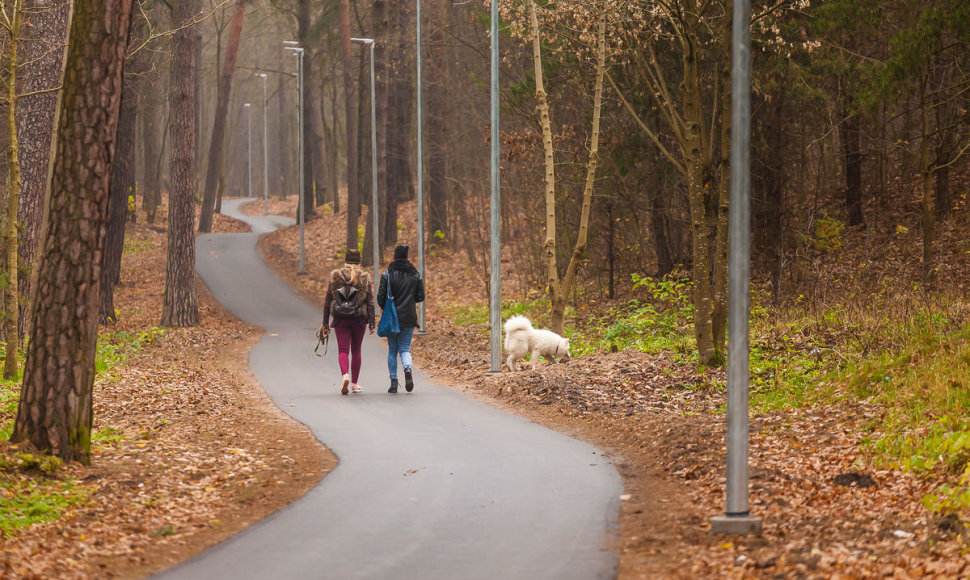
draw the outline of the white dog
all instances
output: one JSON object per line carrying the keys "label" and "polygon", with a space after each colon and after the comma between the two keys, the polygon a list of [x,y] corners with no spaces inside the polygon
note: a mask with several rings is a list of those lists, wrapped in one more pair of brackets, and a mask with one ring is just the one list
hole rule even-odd
{"label": "white dog", "polygon": [[504,323],[506,349],[510,353],[506,362],[511,372],[518,370],[516,362],[524,357],[526,353],[530,353],[532,370],[535,370],[538,356],[542,355],[549,360],[557,360],[553,357],[569,358],[569,340],[551,331],[534,329],[529,319],[523,316],[513,316]]}

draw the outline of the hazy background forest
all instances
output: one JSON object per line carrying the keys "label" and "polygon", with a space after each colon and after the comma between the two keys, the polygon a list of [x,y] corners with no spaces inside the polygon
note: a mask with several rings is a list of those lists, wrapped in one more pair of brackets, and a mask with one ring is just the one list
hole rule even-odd
{"label": "hazy background forest", "polygon": [[[966,251],[954,229],[966,218],[967,74],[965,68],[970,12],[965,2],[802,2],[755,2],[753,32],[753,180],[755,277],[775,305],[798,299],[821,305],[852,278],[855,288],[873,288],[913,269],[852,266],[852,274],[842,273],[834,252],[850,240],[869,249],[868,257],[891,257],[919,267],[921,277],[912,281],[934,289],[954,278],[935,274],[954,266]],[[727,2],[590,2],[540,5],[539,13],[557,167],[558,253],[568,257],[578,227],[590,129],[595,59],[594,22],[606,20],[608,70],[589,237],[576,296],[628,297],[635,275],[662,276],[696,267],[696,241],[709,238],[715,294],[727,244],[717,245],[726,208],[729,11]],[[282,41],[298,41],[305,49],[305,158],[307,213],[350,210],[354,219],[370,198],[369,52],[361,44],[350,45],[350,92],[346,91],[339,2],[206,0],[193,34],[199,47],[195,90],[197,202],[210,195],[207,172],[216,167],[215,209],[222,196],[253,195],[294,196],[297,192],[297,60]],[[488,7],[477,2],[424,1],[423,9],[425,154],[428,242],[459,252],[485,272],[488,198]],[[514,248],[513,291],[521,294],[545,284],[543,174],[526,3],[502,3],[502,150],[503,240]],[[377,38],[375,54],[382,234],[385,249],[397,241],[397,204],[415,198],[415,3],[347,2],[351,36]],[[164,1],[143,1],[136,16],[126,69],[126,103],[135,110],[122,128],[119,151],[135,203],[151,211],[168,187],[168,93],[172,15]],[[31,93],[50,84],[57,40],[57,2],[5,2],[8,14],[20,5],[29,24],[21,34],[17,74],[21,163],[24,175],[22,257],[39,227],[37,191],[47,171],[30,160],[33,143],[27,126],[34,104],[54,96]],[[219,78],[231,73],[222,154],[213,162],[213,125],[219,109]],[[347,200],[334,194],[348,186],[347,166],[355,168]],[[347,233],[370,242],[354,225]],[[233,20],[243,26],[233,39]]]}

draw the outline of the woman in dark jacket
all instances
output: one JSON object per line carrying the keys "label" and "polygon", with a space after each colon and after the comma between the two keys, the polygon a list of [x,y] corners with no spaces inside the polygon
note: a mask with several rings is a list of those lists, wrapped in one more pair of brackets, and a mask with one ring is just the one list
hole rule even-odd
{"label": "woman in dark jacket", "polygon": [[334,329],[337,339],[339,352],[338,361],[342,375],[341,394],[348,395],[348,386],[352,384],[352,391],[359,394],[363,390],[358,383],[362,360],[361,345],[367,326],[372,335],[375,328],[375,315],[373,289],[369,274],[360,268],[361,255],[357,249],[351,249],[346,251],[344,267],[333,271],[325,299],[324,308],[323,326],[325,333],[330,326]]}
{"label": "woman in dark jacket", "polygon": [[388,336],[388,367],[391,383],[388,393],[397,393],[399,384],[397,376],[397,360],[399,355],[404,370],[406,391],[411,392],[413,388],[411,345],[413,334],[418,322],[416,304],[425,300],[424,284],[419,272],[408,259],[409,246],[401,244],[394,249],[394,259],[389,266],[387,272],[381,278],[377,299],[377,303],[383,309],[388,296],[387,287],[389,283],[400,325],[400,334]]}

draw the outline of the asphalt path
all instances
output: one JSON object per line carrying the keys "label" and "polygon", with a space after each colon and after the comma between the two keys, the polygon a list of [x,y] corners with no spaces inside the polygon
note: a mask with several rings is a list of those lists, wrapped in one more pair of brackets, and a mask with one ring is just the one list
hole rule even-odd
{"label": "asphalt path", "polygon": [[401,393],[389,395],[385,341],[372,334],[365,338],[360,394],[340,395],[335,339],[326,358],[313,355],[314,333],[322,317],[319,309],[300,298],[263,263],[255,247],[259,235],[293,222],[279,217],[250,217],[237,212],[242,199],[223,202],[223,213],[250,223],[254,233],[200,235],[197,240],[197,270],[215,298],[241,319],[264,328],[266,333],[250,353],[250,368],[277,406],[305,425],[339,458],[338,467],[302,498],[199,555],[156,576],[165,580],[186,579],[366,578],[371,579],[614,579],[618,560],[614,544],[622,482],[610,461],[596,448],[526,420],[475,402],[447,387],[436,386],[420,372],[421,360],[415,360],[414,393]]}

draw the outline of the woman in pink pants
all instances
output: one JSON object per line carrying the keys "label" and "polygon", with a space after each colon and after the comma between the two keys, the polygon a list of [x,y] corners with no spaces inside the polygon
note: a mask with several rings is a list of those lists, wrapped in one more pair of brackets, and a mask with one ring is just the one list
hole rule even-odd
{"label": "woman in pink pants", "polygon": [[361,345],[367,327],[372,335],[375,329],[375,313],[373,288],[369,273],[360,268],[361,257],[357,249],[346,251],[345,266],[333,271],[325,299],[323,325],[324,330],[333,327],[337,340],[339,352],[338,359],[342,375],[341,394],[347,395],[349,385],[355,394],[363,391],[358,382],[361,365]]}

